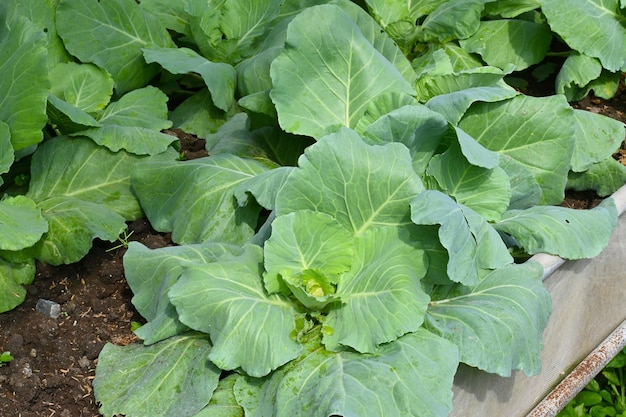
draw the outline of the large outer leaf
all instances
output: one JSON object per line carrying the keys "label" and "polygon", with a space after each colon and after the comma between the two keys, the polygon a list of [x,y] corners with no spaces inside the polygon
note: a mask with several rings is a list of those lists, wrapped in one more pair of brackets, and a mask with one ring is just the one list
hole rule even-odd
{"label": "large outer leaf", "polygon": [[255,159],[271,167],[278,165],[295,165],[299,157],[308,146],[313,142],[310,138],[289,134],[272,125],[256,129],[250,127],[250,120],[246,113],[238,113],[231,118],[215,133],[206,136],[206,149],[210,155],[229,153],[244,158]]}
{"label": "large outer leaf", "polygon": [[113,86],[114,82],[110,75],[103,69],[91,64],[81,64],[70,62],[56,65],[54,69],[49,74],[52,84],[50,92],[70,104],[86,112],[95,112],[103,109],[108,103],[112,94]]}
{"label": "large outer leaf", "polygon": [[311,342],[301,358],[276,371],[265,381],[247,381],[241,377],[235,384],[235,394],[247,417],[291,417],[296,416],[319,417],[337,416],[352,417],[374,416],[397,417],[442,417],[450,414],[452,396],[451,387],[458,363],[458,351],[453,344],[424,330],[420,329],[380,348],[375,354],[360,354],[348,351],[331,353]]}
{"label": "large outer leaf", "polygon": [[457,203],[445,194],[437,191],[427,190],[418,195],[411,203],[412,214],[411,218],[417,225],[440,225],[439,236],[442,245],[448,250],[449,258],[447,269],[448,275],[451,280],[466,285],[475,285],[479,280],[478,269],[493,269],[501,267],[513,261],[506,247],[496,231],[479,215],[472,210]]}
{"label": "large outer leaf", "polygon": [[9,127],[5,122],[0,121],[0,186],[3,182],[1,175],[8,172],[15,159],[13,148],[11,142],[11,137]]}
{"label": "large outer leaf", "polygon": [[604,197],[610,195],[616,191],[626,183],[626,166],[611,158],[602,162],[591,165],[587,170],[581,173],[570,172],[568,179],[568,187],[578,191],[595,190],[599,196]]}
{"label": "large outer leaf", "polygon": [[156,17],[161,23],[161,25],[178,33],[191,36],[191,31],[189,25],[189,15],[185,10],[189,0],[183,0],[174,2],[167,0],[142,0],[140,6],[145,10]]}
{"label": "large outer leaf", "polygon": [[35,277],[36,270],[33,258],[23,263],[13,263],[0,258],[0,313],[10,310],[22,303],[26,296],[26,289],[21,286],[31,284]]}
{"label": "large outer leaf", "polygon": [[462,153],[459,145],[453,143],[445,152],[434,156],[428,166],[427,174],[433,176],[438,182],[440,187],[444,190],[458,202],[473,209],[484,217],[488,221],[497,221],[508,207],[511,196],[511,189],[508,176],[504,170],[498,166],[488,169],[469,163]]}
{"label": "large outer leaf", "polygon": [[424,41],[433,41],[437,40],[441,43],[447,42],[453,39],[464,39],[475,33],[479,26],[481,14],[485,2],[482,0],[450,0],[443,3],[426,18],[422,25],[423,34],[421,35]]}
{"label": "large outer leaf", "polygon": [[72,197],[106,206],[130,220],[139,218],[143,213],[131,188],[130,173],[137,162],[149,160],[158,161],[173,160],[178,156],[174,150],[156,156],[148,157],[139,157],[122,151],[115,153],[97,145],[86,138],[57,137],[43,144],[34,155],[31,166],[31,180],[28,196],[37,202],[41,202],[48,198],[62,196]]}
{"label": "large outer leaf", "polygon": [[252,54],[258,40],[263,34],[273,19],[278,13],[283,0],[190,0],[186,10],[190,15],[190,23],[193,36],[203,55],[212,60],[235,64]]}
{"label": "large outer leaf", "polygon": [[541,204],[558,204],[564,199],[564,190],[574,145],[574,124],[573,111],[563,96],[555,96],[538,98],[519,95],[507,101],[495,103],[475,103],[466,113],[458,126],[488,149],[510,156],[530,169],[542,190]]}
{"label": "large outer leaf", "polygon": [[175,46],[167,31],[154,16],[144,12],[134,0],[109,0],[105,1],[89,0],[60,0],[56,17],[58,31],[65,44],[67,50],[83,62],[95,63],[108,71],[115,81],[115,88],[118,95],[145,85],[158,73],[159,67],[155,65],[149,65],[144,61],[141,49],[150,46],[171,47]]}
{"label": "large outer leaf", "polygon": [[576,133],[575,137],[576,143],[572,157],[571,169],[575,172],[580,172],[588,169],[591,165],[611,158],[612,154],[616,152],[620,145],[624,140],[626,135],[626,131],[624,123],[612,118],[603,115],[581,110],[574,110]]}
{"label": "large outer leaf", "polygon": [[445,116],[448,121],[454,125],[457,125],[467,109],[476,101],[491,102],[495,102],[514,97],[517,93],[513,88],[500,86],[481,86],[467,88],[462,90],[438,95],[431,98],[426,104],[431,109]]}
{"label": "large outer leaf", "polygon": [[613,199],[606,199],[598,206],[590,210],[577,210],[564,207],[538,206],[523,210],[512,210],[504,214],[502,220],[494,225],[497,230],[512,235],[528,253],[533,254],[542,252],[558,255],[566,259],[591,258],[597,256],[608,243],[610,236],[617,223],[617,211]]}
{"label": "large outer leaf", "polygon": [[171,112],[169,117],[172,121],[175,128],[178,128],[189,134],[194,134],[199,137],[203,138],[212,133],[218,130],[221,125],[225,123],[227,116],[223,111],[214,106],[210,92],[206,89],[202,89],[188,98],[179,105]]}
{"label": "large outer leaf", "polygon": [[74,263],[83,258],[89,251],[95,238],[112,242],[126,229],[125,219],[109,207],[66,195],[55,196],[38,203],[38,207],[42,210],[42,214],[49,226],[48,232],[31,248],[25,249],[26,253],[31,255],[41,261],[54,265]]}
{"label": "large outer leaf", "polygon": [[422,324],[425,311],[430,299],[421,289],[420,281],[425,274],[428,262],[424,251],[411,244],[408,234],[401,233],[402,229],[387,227],[378,227],[369,230],[356,240],[354,260],[351,271],[341,276],[337,289],[337,296],[341,298],[342,304],[331,310],[324,324],[327,330],[323,340],[324,344],[328,350],[337,350],[341,345],[349,346],[362,353],[374,353],[381,344],[393,341],[404,334],[416,331]]}
{"label": "large outer leaf", "polygon": [[167,96],[156,87],[149,86],[141,89],[134,90],[126,94],[117,101],[112,103],[100,114],[99,121],[103,126],[80,131],[74,135],[86,135],[100,145],[105,146],[115,152],[121,149],[140,155],[154,155],[164,152],[176,138],[159,131],[169,128],[172,124],[168,119]]}
{"label": "large outer leaf", "polygon": [[168,247],[151,250],[136,242],[131,242],[124,258],[125,277],[134,295],[132,301],[139,312],[148,322],[134,332],[142,339],[146,345],[154,343],[180,333],[188,328],[179,321],[174,306],[169,302],[168,291],[177,281],[182,272],[182,263],[189,262],[209,263],[228,255],[240,254],[243,250],[237,246],[215,243]]}
{"label": "large outer leaf", "polygon": [[[278,289],[278,275],[288,275],[292,276],[308,270],[318,270],[330,277],[336,277],[341,273],[348,271],[352,262],[352,256],[354,241],[351,233],[336,220],[328,214],[306,210],[302,210],[279,216],[272,223],[272,234],[264,246],[266,276],[265,274],[266,288],[271,292]],[[329,294],[320,294],[314,298],[321,298]]]}
{"label": "large outer leaf", "polygon": [[228,111],[232,106],[234,102],[234,95],[236,80],[236,71],[231,65],[220,62],[211,62],[190,49],[186,48],[143,48],[143,53],[147,63],[157,62],[168,71],[175,74],[199,73],[211,93],[212,100],[216,107],[224,111]]}
{"label": "large outer leaf", "polygon": [[211,240],[232,243],[242,243],[253,236],[258,217],[259,207],[252,205],[239,208],[232,194],[239,184],[264,172],[266,168],[256,161],[244,159],[231,155],[218,155],[185,162],[176,161],[148,163],[139,165],[132,175],[133,187],[149,220],[157,231],[172,232],[172,240],[179,244],[198,243]]}
{"label": "large outer leaf", "polygon": [[509,377],[512,368],[523,370],[529,375],[538,373],[541,368],[539,353],[542,347],[542,334],[548,319],[551,309],[550,295],[541,282],[542,268],[537,262],[527,262],[521,265],[512,265],[493,271],[471,288],[453,288],[449,297],[432,301],[427,313],[425,327],[458,345],[460,352],[461,361],[486,371]]}
{"label": "large outer leaf", "polygon": [[622,47],[626,37],[625,16],[618,0],[573,0],[565,2],[558,0],[542,0],[542,11],[545,15],[551,28],[555,32],[573,49],[589,56],[599,58],[603,67],[613,72],[626,69],[626,49]]}
{"label": "large outer leaf", "polygon": [[[47,37],[48,65],[48,69],[53,69],[58,63],[70,61],[71,57],[65,49],[63,44],[57,33],[56,27],[55,16],[58,0],[4,0],[0,6],[0,15],[2,15],[6,22],[10,22],[18,16],[26,17],[37,29],[46,33]],[[41,68],[37,68],[40,74],[46,74]]]}
{"label": "large outer leaf", "polygon": [[414,94],[414,90],[394,65],[389,61],[366,39],[357,25],[346,12],[333,5],[323,5],[309,8],[300,13],[289,25],[285,47],[279,56],[272,62],[271,73],[274,86],[271,92],[271,97],[276,106],[281,126],[289,132],[307,135],[318,138],[342,126],[355,127],[370,101],[379,95],[393,93]]}
{"label": "large outer leaf", "polygon": [[0,104],[0,120],[8,124],[11,135],[11,142],[15,151],[23,149],[40,142],[43,138],[42,130],[47,120],[46,111],[49,83],[46,70],[47,66],[46,41],[45,34],[37,29],[25,18],[18,16],[12,22],[2,25],[0,32],[0,55],[2,59],[0,66],[0,96],[2,100]]}
{"label": "large outer leaf", "polygon": [[48,229],[48,224],[41,214],[41,210],[37,208],[35,202],[30,199],[23,196],[16,196],[7,198],[0,200],[0,250],[9,250],[13,251],[22,249],[34,245]]}
{"label": "large outer leaf", "polygon": [[366,145],[354,131],[343,129],[337,133],[328,136],[307,149],[299,161],[299,168],[293,172],[279,192],[276,201],[276,210],[279,215],[298,210],[311,210],[326,213],[334,217],[345,227],[356,235],[361,234],[374,225],[404,226],[411,223],[409,209],[409,201],[424,189],[421,181],[412,168],[412,161],[407,148],[403,144],[391,143],[381,146]]}
{"label": "large outer leaf", "polygon": [[515,19],[503,19],[499,20],[481,21],[478,31],[468,38],[460,42],[461,46],[468,52],[478,53],[488,65],[504,68],[511,64],[515,65],[515,71],[521,71],[543,60],[549,48],[552,38],[549,27],[544,23],[538,23]]}
{"label": "large outer leaf", "polygon": [[208,357],[221,369],[230,370],[241,368],[249,375],[256,377],[265,376],[273,370],[297,357],[301,349],[300,345],[292,340],[290,335],[295,329],[295,311],[291,303],[280,295],[267,295],[263,286],[261,275],[262,249],[254,245],[246,245],[244,254],[239,257],[228,260],[205,264],[190,264],[183,266],[183,275],[169,292],[171,302],[176,306],[181,322],[194,329],[210,334],[214,345]]}
{"label": "large outer leaf", "polygon": [[448,131],[448,122],[438,113],[433,111],[422,105],[408,105],[393,110],[379,118],[364,130],[364,139],[367,143],[380,145],[391,142],[403,143],[409,150],[413,160],[413,168],[420,176],[424,173],[430,160]]}
{"label": "large outer leaf", "polygon": [[133,344],[126,346],[105,345],[100,355],[95,379],[93,384],[96,400],[102,404],[99,410],[104,416],[125,415],[137,417],[191,417],[207,404],[217,386],[220,372],[206,357],[212,346],[204,335],[191,334],[174,337],[148,347],[138,344]]}

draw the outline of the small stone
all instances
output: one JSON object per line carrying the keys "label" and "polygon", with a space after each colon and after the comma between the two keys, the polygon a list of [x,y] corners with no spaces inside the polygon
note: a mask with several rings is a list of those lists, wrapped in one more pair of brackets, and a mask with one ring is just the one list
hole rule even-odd
{"label": "small stone", "polygon": [[53,301],[42,299],[38,299],[36,306],[36,310],[43,314],[47,317],[55,319],[59,317],[61,311],[60,304]]}
{"label": "small stone", "polygon": [[86,356],[82,356],[78,361],[79,366],[83,369],[89,368],[90,364],[91,366],[91,362]]}
{"label": "small stone", "polygon": [[34,347],[32,350],[31,348],[30,355],[32,358],[36,358],[37,356],[37,351]]}

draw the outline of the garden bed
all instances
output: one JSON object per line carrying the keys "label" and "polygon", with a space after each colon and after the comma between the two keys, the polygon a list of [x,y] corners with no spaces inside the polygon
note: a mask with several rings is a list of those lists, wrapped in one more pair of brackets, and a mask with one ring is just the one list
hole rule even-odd
{"label": "garden bed", "polygon": [[[28,417],[57,415],[71,417],[98,416],[98,411],[90,383],[94,379],[97,356],[106,342],[124,345],[138,340],[131,331],[131,322],[141,320],[131,302],[132,294],[124,279],[122,260],[126,248],[122,247],[110,250],[117,245],[97,240],[89,255],[76,264],[55,267],[39,264],[35,282],[27,288],[28,294],[25,302],[15,309],[0,315],[0,351],[10,351],[15,359],[7,366],[0,368],[0,415]],[[577,104],[582,108],[607,115],[626,122],[626,95],[623,91],[609,101],[589,99]],[[140,242],[150,248],[166,247],[170,242],[168,235],[154,232],[146,221],[140,220],[129,224],[130,240]],[[561,364],[559,373],[581,360],[611,330],[611,323],[606,321],[606,329],[593,326],[599,332],[583,341],[576,339],[578,347],[576,351],[580,357],[569,359],[567,364]],[[619,269],[623,261],[623,251],[608,251],[593,261],[578,261],[565,269],[580,268],[584,264],[593,263],[595,268],[606,269],[605,263],[615,261]],[[601,200],[593,193],[569,193],[563,205],[584,209],[591,208]],[[58,302],[61,306],[62,315],[56,319],[47,318],[34,308],[39,298]],[[190,136],[177,132],[183,140],[184,150],[191,158],[203,155],[200,144]],[[516,379],[525,380],[532,386],[539,377],[527,378],[520,374]],[[502,386],[503,381],[498,377],[486,375],[482,378],[495,378],[499,382],[492,386]],[[572,291],[587,293],[566,283],[562,283]],[[571,320],[570,325],[578,329],[578,320]],[[544,366],[555,369],[556,364],[547,365],[544,358]],[[542,387],[539,393],[546,393],[547,387]],[[585,310],[575,309],[585,317]],[[581,336],[577,330],[572,337]]]}

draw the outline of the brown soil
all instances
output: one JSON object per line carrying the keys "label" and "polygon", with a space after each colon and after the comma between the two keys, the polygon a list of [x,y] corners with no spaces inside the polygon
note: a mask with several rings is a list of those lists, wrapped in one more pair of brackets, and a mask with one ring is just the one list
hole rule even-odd
{"label": "brown soil", "polygon": [[[116,244],[96,241],[92,250],[83,260],[75,264],[56,267],[38,264],[36,281],[27,287],[28,294],[24,303],[12,311],[0,315],[0,353],[9,350],[15,359],[0,369],[0,417],[93,417],[99,415],[91,386],[99,353],[106,342],[122,345],[138,341],[130,329],[132,321],[142,321],[131,302],[132,295],[124,278],[122,259],[126,249],[122,247],[111,250]],[[617,97],[606,102],[592,98],[583,100],[578,107],[602,113],[626,122],[626,94],[623,87]],[[145,220],[129,223],[129,231],[134,231],[129,240],[136,240],[151,248],[163,247],[170,244],[169,235],[155,233]],[[179,131],[172,131],[181,139],[184,154],[190,159],[205,155],[202,142]],[[563,205],[579,208],[588,208],[600,201],[593,193],[569,194]],[[61,316],[56,319],[48,318],[34,308],[39,299],[53,300],[61,305]]]}

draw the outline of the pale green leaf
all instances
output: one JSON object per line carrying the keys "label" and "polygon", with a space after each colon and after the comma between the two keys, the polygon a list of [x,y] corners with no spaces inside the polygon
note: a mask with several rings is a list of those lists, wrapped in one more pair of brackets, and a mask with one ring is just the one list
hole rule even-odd
{"label": "pale green leaf", "polygon": [[543,0],[541,9],[552,29],[556,33],[573,49],[588,56],[598,58],[603,67],[613,72],[626,69],[626,50],[623,46],[623,42],[626,37],[625,17],[619,6],[619,0],[573,0],[566,2],[558,0]]}
{"label": "pale green leaf", "polygon": [[295,168],[291,167],[279,167],[262,173],[245,181],[234,190],[234,194],[238,201],[239,205],[243,206],[249,203],[249,194],[251,194],[258,203],[267,210],[275,210],[276,195]]}
{"label": "pale green leaf", "polygon": [[602,66],[598,59],[574,52],[566,59],[556,77],[555,86],[555,90],[557,94],[565,94],[569,102],[579,100],[586,96],[590,90],[589,83],[599,77],[602,71]]}
{"label": "pale green leaf", "polygon": [[390,62],[395,66],[409,84],[413,85],[416,81],[417,75],[403,52],[372,17],[370,14],[361,7],[353,2],[348,0],[332,0],[330,3],[338,6],[355,22],[364,38],[370,43]]}
{"label": "pale green leaf", "polygon": [[403,144],[389,143],[383,146],[372,146],[365,144],[355,132],[344,128],[337,133],[327,136],[307,149],[299,161],[299,168],[292,173],[278,193],[276,200],[276,213],[280,215],[299,210],[313,210],[331,215],[350,231],[356,235],[361,234],[374,225],[403,226],[411,223],[410,216],[409,203],[423,188],[423,184],[412,168],[412,161],[408,150]]}
{"label": "pale green leaf", "polygon": [[233,259],[204,264],[189,264],[183,266],[183,274],[169,292],[171,302],[175,305],[181,321],[192,328],[210,334],[213,345],[208,357],[221,369],[230,370],[241,368],[249,375],[256,377],[264,376],[280,366],[294,359],[300,354],[301,346],[291,339],[290,335],[295,329],[295,310],[290,301],[279,295],[269,295],[265,292],[261,276],[263,253],[260,247],[253,245],[246,245],[242,255]]}
{"label": "pale green leaf", "polygon": [[181,333],[189,328],[180,322],[174,307],[170,302],[167,294],[169,290],[177,281],[182,272],[182,263],[187,262],[193,262],[204,263],[213,262],[225,256],[242,253],[242,249],[228,244],[214,243],[168,247],[151,250],[136,242],[130,242],[128,250],[124,257],[124,267],[126,279],[134,295],[132,301],[137,310],[148,322],[134,332],[148,345]]}
{"label": "pale green leaf", "polygon": [[541,189],[529,167],[519,162],[508,155],[501,154],[499,166],[508,174],[511,191],[511,195],[508,209],[523,209],[538,205],[542,194]]}
{"label": "pale green leaf", "polygon": [[422,105],[416,104],[409,106],[404,106],[389,112],[368,126],[363,133],[364,139],[367,143],[381,145],[391,142],[398,142],[403,144],[409,149],[413,162],[413,168],[420,176],[424,173],[430,160],[448,131],[448,122],[439,114]]}
{"label": "pale green leaf", "polygon": [[437,41],[444,43],[454,39],[464,39],[475,33],[479,26],[481,14],[485,2],[482,0],[450,0],[442,4],[425,19],[422,25],[422,33],[421,38],[425,41]]}
{"label": "pale green leaf", "polygon": [[233,373],[220,380],[217,387],[214,392],[208,405],[192,417],[244,417],[244,411],[235,398],[234,387],[239,378],[245,378],[241,374]]}
{"label": "pale green leaf", "polygon": [[604,197],[610,195],[616,191],[626,183],[626,166],[611,158],[592,165],[585,171],[581,173],[569,172],[567,187],[578,191],[591,190],[595,190],[599,196]]}
{"label": "pale green leaf", "polygon": [[[346,12],[333,5],[321,5],[307,9],[294,18],[289,25],[285,47],[281,53],[272,63],[271,74],[274,86],[270,94],[278,113],[280,123],[284,130],[318,138],[341,127],[355,127],[371,100],[380,95],[395,92],[411,95],[415,92],[396,67],[376,49]],[[292,91],[301,91],[296,96]]]}
{"label": "pale green leaf", "polygon": [[[305,210],[301,210],[277,217],[272,223],[272,235],[264,244],[266,274],[264,278],[267,290],[273,293],[279,286],[278,280],[282,277],[298,299],[309,308],[321,308],[333,298],[339,274],[348,271],[352,262],[352,255],[354,242],[351,233],[336,220],[328,214]],[[314,279],[314,274],[325,280],[328,288],[320,287],[319,279]]]}
{"label": "pale green leaf", "polygon": [[454,143],[445,152],[434,156],[428,166],[427,174],[433,176],[437,181],[440,187],[444,190],[458,202],[473,209],[488,221],[498,221],[503,212],[508,208],[511,196],[511,189],[508,174],[498,166],[489,169],[474,165],[467,161],[461,152],[460,146]]}
{"label": "pale green leaf", "polygon": [[558,204],[564,199],[564,190],[574,144],[575,121],[572,110],[563,96],[554,96],[537,98],[519,95],[509,100],[495,103],[474,103],[459,122],[459,127],[477,140],[480,144],[489,149],[511,157],[529,168],[542,191],[541,204]]}
{"label": "pale green leaf", "polygon": [[[421,77],[417,80],[416,89],[419,100],[427,102],[433,98],[442,95],[470,89],[491,87],[492,88],[500,88],[495,92],[506,90],[512,95],[512,89],[502,80],[512,68],[507,68],[503,70],[495,67],[485,66],[466,69],[456,72],[450,67],[444,66],[444,68],[428,71]],[[477,94],[482,95],[485,90],[478,90]],[[449,57],[445,57],[449,62]],[[476,98],[480,100],[480,95]]]}
{"label": "pale green leaf", "polygon": [[[387,94],[376,97],[368,106],[363,116],[359,120],[354,130],[362,136],[369,126],[384,116],[396,110],[406,106],[417,105],[421,104],[413,97],[403,94],[393,93],[391,94]],[[386,143],[388,141],[382,141]]]}
{"label": "pale green leaf", "polygon": [[98,119],[102,127],[83,130],[73,134],[90,137],[95,142],[115,152],[121,149],[139,155],[155,155],[166,151],[169,145],[177,139],[173,136],[161,133],[160,130],[169,128],[173,123],[167,119],[168,115],[167,103],[168,97],[156,87],[148,86],[128,93],[115,102],[106,107]]}
{"label": "pale green leaf", "polygon": [[103,125],[112,125],[132,127],[142,127],[155,130],[157,131],[171,127],[172,123],[168,120],[167,95],[157,88],[152,86],[148,86],[130,92],[121,97],[119,100],[108,105],[100,115],[98,119]]}
{"label": "pale green leaf", "polygon": [[177,140],[175,136],[159,132],[152,129],[138,126],[125,126],[104,124],[102,127],[87,129],[73,134],[88,137],[98,144],[114,152],[121,150],[127,151],[136,155],[156,155],[165,152],[171,144]]}
{"label": "pale green leaf", "polygon": [[594,91],[594,96],[607,100],[614,97],[618,91],[620,84],[621,76],[622,72],[611,72],[603,69],[599,77],[589,83],[588,87]]}
{"label": "pale green leaf", "polygon": [[502,220],[494,225],[497,230],[512,235],[529,254],[546,253],[557,255],[565,259],[572,259],[591,258],[597,256],[608,243],[610,237],[617,223],[617,211],[613,199],[606,199],[598,206],[590,210],[577,210],[565,207],[543,206],[538,206],[523,210],[511,210],[503,215]]}
{"label": "pale green leaf", "polygon": [[37,204],[49,226],[48,232],[33,247],[25,249],[25,252],[43,262],[53,265],[68,264],[76,262],[83,258],[89,251],[95,238],[112,242],[126,229],[125,219],[109,207],[65,195],[66,196],[51,197]]}
{"label": "pale green leaf", "polygon": [[35,277],[36,270],[33,258],[23,263],[14,263],[0,258],[0,313],[8,311],[14,308],[23,302],[26,296],[26,290],[23,285],[31,284]]}
{"label": "pale green leaf", "polygon": [[187,133],[195,135],[201,138],[205,138],[210,134],[215,132],[227,121],[227,115],[221,110],[214,106],[210,92],[206,89],[202,89],[184,101],[171,112],[169,118],[173,123],[173,127],[180,129]]}
{"label": "pale green leaf", "polygon": [[234,102],[234,95],[236,80],[236,71],[231,65],[221,62],[212,62],[206,59],[192,50],[187,48],[153,48],[142,49],[146,62],[151,63],[156,62],[168,71],[174,74],[179,74],[196,73],[200,75],[211,93],[212,100],[215,106],[224,111],[228,111],[232,106]]}
{"label": "pale green leaf", "polygon": [[[66,50],[57,32],[55,18],[56,9],[58,4],[58,0],[4,0],[0,6],[2,10],[0,11],[6,22],[15,22],[16,16],[21,16],[27,18],[39,30],[45,32],[47,39],[47,56],[48,69],[54,68],[58,63],[70,61],[72,59]],[[45,71],[40,71],[40,73],[45,73]]]}
{"label": "pale green leaf", "polygon": [[230,118],[216,133],[205,136],[206,142],[205,148],[210,155],[225,154],[233,154],[243,158],[255,159],[271,168],[281,165],[295,165],[299,157],[307,146],[311,145],[312,141],[308,138],[289,134],[276,127],[268,126],[256,129],[251,129],[249,117],[244,113],[239,113]]}
{"label": "pale green leaf", "polygon": [[341,298],[341,305],[332,308],[324,324],[326,331],[323,342],[328,350],[338,350],[340,345],[349,346],[362,353],[375,353],[380,344],[391,342],[404,334],[417,331],[422,324],[424,315],[430,298],[420,289],[420,280],[425,275],[428,262],[424,251],[412,244],[408,233],[404,234],[402,229],[387,227],[378,227],[371,229],[355,240],[354,247],[355,254],[351,270],[342,275],[337,286],[337,296]]}
{"label": "pale green leaf", "polygon": [[21,196],[9,197],[0,200],[0,229],[2,232],[0,235],[0,250],[7,250],[16,251],[34,245],[48,229],[48,224],[41,214],[41,210],[36,205],[34,201],[26,197]]}
{"label": "pale green leaf", "polygon": [[137,166],[132,175],[133,188],[148,218],[155,229],[164,232],[172,232],[172,240],[179,244],[198,243],[208,241],[218,241],[230,243],[242,243],[253,236],[258,219],[259,207],[254,205],[239,207],[234,197],[234,191],[241,183],[267,170],[263,165],[255,161],[224,154],[182,162],[181,161],[146,163]]}
{"label": "pale green leaf", "polygon": [[140,5],[143,9],[157,18],[161,25],[178,33],[191,36],[191,31],[189,25],[189,16],[185,9],[190,0],[169,1],[171,0],[141,0]]}
{"label": "pale green leaf", "polygon": [[69,134],[94,127],[101,126],[99,122],[86,112],[59,98],[51,93],[48,98],[47,113],[51,124],[62,133]]}
{"label": "pale green leaf", "polygon": [[0,30],[0,55],[2,59],[0,66],[0,121],[7,123],[9,127],[11,143],[15,151],[19,151],[42,141],[43,137],[42,130],[47,121],[46,107],[49,85],[48,75],[46,70],[47,66],[46,38],[44,33],[38,30],[24,17],[18,16],[10,23],[10,27],[5,23]]}
{"label": "pale green leaf", "polygon": [[173,136],[159,132],[172,126],[172,122],[168,120],[167,97],[162,91],[155,87],[149,86],[128,93],[115,102],[106,107],[98,119],[102,126],[97,128],[92,128],[80,131],[74,134],[88,137],[98,144],[116,152],[122,149],[138,155],[155,155],[166,151],[169,145],[177,139]]}
{"label": "pale green leaf", "polygon": [[91,64],[80,64],[72,62],[58,64],[50,72],[49,76],[52,83],[50,93],[79,109],[89,113],[101,110],[108,104],[112,94],[114,82],[110,75],[103,69]]}
{"label": "pale green leaf", "polygon": [[478,30],[468,38],[460,42],[461,47],[470,53],[478,53],[488,65],[503,68],[510,64],[514,64],[516,72],[523,70],[542,61],[549,49],[552,38],[549,27],[544,23],[537,23],[524,20],[512,19],[481,21]]}
{"label": "pale green leaf", "polygon": [[[7,123],[0,121],[0,175],[8,172],[15,159],[13,148],[11,142],[11,138],[10,129]],[[3,182],[1,176],[0,178],[0,186]]]}
{"label": "pale green leaf", "polygon": [[115,153],[97,145],[87,138],[78,138],[58,137],[44,143],[33,156],[31,167],[31,181],[28,196],[39,203],[48,198],[60,196],[72,197],[108,207],[130,220],[140,218],[143,212],[131,187],[130,173],[136,163],[148,160],[157,161],[173,160],[178,156],[174,150],[156,156],[148,157],[140,157],[122,151]]}
{"label": "pale green leaf", "polygon": [[428,108],[441,114],[453,125],[457,125],[464,114],[471,104],[478,101],[487,102],[495,102],[514,97],[517,93],[513,88],[497,86],[485,86],[483,87],[472,87],[458,91],[438,95],[430,99],[426,104]]}
{"label": "pale green leaf", "polygon": [[541,3],[540,0],[500,0],[498,1],[494,1],[486,2],[485,7],[485,14],[493,16],[500,16],[506,18],[514,18],[521,14],[541,7]]}
{"label": "pale green leaf", "polygon": [[520,265],[511,265],[495,270],[484,277],[477,285],[470,287],[458,286],[451,288],[447,298],[436,299],[431,302],[426,315],[425,328],[456,344],[459,348],[461,362],[501,376],[510,376],[512,368],[522,370],[528,375],[536,375],[541,369],[539,354],[542,348],[542,335],[551,311],[551,302],[550,295],[540,280],[543,271],[540,264],[533,262],[527,262]]}
{"label": "pale green leaf", "polygon": [[173,337],[148,347],[137,343],[121,347],[108,343],[100,353],[96,376],[93,384],[96,401],[101,403],[99,411],[105,416],[125,415],[139,417],[152,417],[156,415],[166,417],[190,417],[202,409],[209,401],[218,384],[218,380],[221,372],[206,358],[212,346],[204,335],[189,334]]}
{"label": "pale green leaf", "polygon": [[575,172],[580,172],[588,169],[591,165],[611,158],[612,154],[616,152],[626,137],[626,126],[622,122],[604,115],[582,110],[574,109],[575,131],[575,145],[571,162],[571,170]]}
{"label": "pale green leaf", "polygon": [[204,56],[216,62],[227,62],[234,65],[253,53],[258,42],[278,12],[283,0],[222,0],[218,1],[190,0],[186,10],[190,15],[190,25],[195,42]]}
{"label": "pale green leaf", "polygon": [[458,350],[453,344],[420,328],[417,332],[406,335],[394,342],[381,346],[375,354],[360,354],[348,351],[332,353],[325,350],[320,346],[310,343],[302,357],[273,373],[267,380],[256,380],[240,378],[235,384],[235,395],[248,417],[291,417],[295,416],[320,417],[336,416],[435,417],[446,416],[452,411],[452,394],[451,387],[458,363]]}
{"label": "pale green leaf", "polygon": [[495,269],[511,263],[513,260],[502,240],[496,231],[484,218],[469,208],[457,203],[450,197],[438,191],[426,190],[417,196],[411,203],[412,214],[411,218],[417,225],[440,225],[439,236],[441,243],[447,250],[449,254],[449,260],[447,268],[448,275],[451,280],[466,285],[475,285],[479,280],[479,269]]}
{"label": "pale green leaf", "polygon": [[131,90],[145,86],[159,71],[159,66],[147,64],[143,59],[142,48],[151,47],[174,47],[173,42],[167,31],[154,16],[146,12],[133,0],[86,1],[82,0],[60,0],[56,15],[57,29],[68,51],[83,62],[93,63],[105,69],[114,78],[116,94],[121,95]]}

